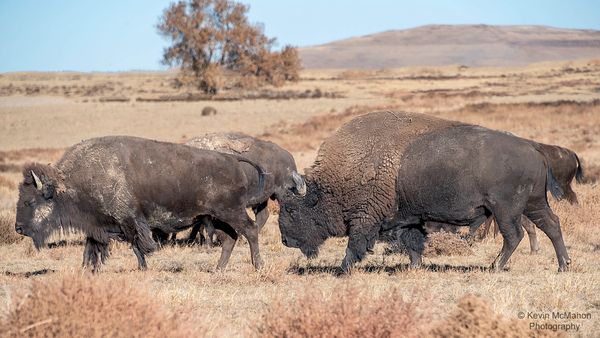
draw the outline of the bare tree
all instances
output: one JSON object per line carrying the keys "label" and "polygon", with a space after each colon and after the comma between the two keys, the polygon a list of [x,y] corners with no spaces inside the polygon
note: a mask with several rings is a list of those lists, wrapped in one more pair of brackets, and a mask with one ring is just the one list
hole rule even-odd
{"label": "bare tree", "polygon": [[173,66],[179,66],[180,70],[179,80],[182,84],[195,86],[208,93],[215,93],[224,86],[226,78],[230,85],[246,88],[269,84],[280,86],[286,81],[297,81],[299,76],[300,62],[296,48],[287,45],[280,51],[271,51],[276,40],[265,35],[261,25],[249,23],[247,18],[248,6],[231,0],[179,0],[166,8],[157,26],[160,33],[172,42],[164,51],[162,63]]}

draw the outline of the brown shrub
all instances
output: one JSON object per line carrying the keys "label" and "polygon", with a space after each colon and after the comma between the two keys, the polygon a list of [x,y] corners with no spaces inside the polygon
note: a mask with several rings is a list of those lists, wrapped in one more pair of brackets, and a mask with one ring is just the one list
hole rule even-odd
{"label": "brown shrub", "polygon": [[428,235],[427,241],[425,246],[424,255],[429,257],[440,256],[450,256],[454,255],[461,256],[473,254],[472,250],[468,243],[458,235],[456,234],[443,231],[439,231]]}
{"label": "brown shrub", "polygon": [[19,296],[10,304],[18,304],[10,309],[7,316],[0,321],[0,337],[18,337],[22,336],[35,337],[186,337],[192,335],[192,332],[187,332],[178,325],[176,318],[168,313],[147,294],[131,286],[131,282],[122,278],[114,280],[100,279],[106,276],[69,275],[58,280],[35,280],[28,295]]}
{"label": "brown shrub", "polygon": [[302,297],[292,302],[279,300],[270,306],[254,330],[261,337],[404,337],[417,336],[423,322],[420,315],[415,311],[416,305],[411,302],[405,302],[398,291],[393,290],[388,294],[377,297],[362,293],[358,289],[347,287],[336,290],[328,297],[317,291],[310,291]]}
{"label": "brown shrub", "polygon": [[6,210],[2,210],[0,213],[0,245],[8,244],[12,244],[20,242],[24,237],[16,233],[14,223],[15,225],[15,216],[14,212]]}
{"label": "brown shrub", "polygon": [[529,322],[507,319],[493,312],[488,302],[482,298],[468,293],[459,300],[456,310],[450,314],[447,318],[433,328],[427,336],[448,338],[449,337],[521,337],[557,337],[561,335],[551,331],[547,331],[533,330],[529,328]]}

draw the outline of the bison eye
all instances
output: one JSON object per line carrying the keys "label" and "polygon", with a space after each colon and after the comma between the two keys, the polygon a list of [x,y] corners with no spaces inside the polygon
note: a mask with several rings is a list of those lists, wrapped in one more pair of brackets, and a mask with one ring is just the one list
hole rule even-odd
{"label": "bison eye", "polygon": [[25,201],[24,204],[26,207],[33,206],[35,202],[33,201]]}

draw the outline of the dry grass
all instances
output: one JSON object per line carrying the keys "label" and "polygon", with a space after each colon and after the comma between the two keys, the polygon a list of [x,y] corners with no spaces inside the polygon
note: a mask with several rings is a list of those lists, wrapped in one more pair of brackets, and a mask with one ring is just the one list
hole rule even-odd
{"label": "dry grass", "polygon": [[0,322],[0,336],[5,337],[165,337],[189,337],[192,331],[182,329],[181,322],[148,294],[133,285],[130,280],[118,277],[108,280],[102,280],[89,275],[81,275],[71,274],[55,280],[37,280],[32,283],[29,291],[9,301],[14,305],[9,312]]}
{"label": "dry grass", "polygon": [[[504,130],[545,143],[558,144],[575,150],[582,159],[590,182],[600,177],[600,107],[594,100],[600,99],[600,62],[553,63],[522,68],[471,68],[460,70],[455,67],[374,71],[342,74],[340,70],[306,71],[302,81],[285,88],[298,92],[319,88],[324,92],[340,92],[346,97],[337,99],[216,101],[204,102],[135,102],[135,97],[179,94],[167,88],[170,74],[12,74],[0,76],[0,86],[92,86],[111,85],[113,89],[90,96],[56,94],[0,97],[0,151],[0,213],[8,215],[7,228],[14,234],[14,213],[21,165],[27,161],[55,162],[65,147],[92,136],[123,134],[177,141],[212,131],[240,131],[269,138],[291,150],[300,169],[311,165],[320,142],[351,117],[376,109],[394,109],[420,112]],[[555,254],[549,239],[538,230],[541,252],[531,256],[526,238],[514,253],[508,272],[492,273],[487,270],[502,246],[501,238],[488,238],[469,247],[470,255],[452,254],[457,244],[449,245],[438,255],[425,256],[422,269],[409,269],[406,255],[383,256],[385,245],[379,244],[349,277],[336,276],[346,245],[346,239],[328,239],[316,260],[306,260],[298,250],[283,247],[277,224],[277,204],[271,204],[272,216],[260,234],[260,247],[266,266],[258,273],[250,265],[249,248],[244,240],[236,245],[226,272],[214,272],[221,248],[186,246],[165,247],[148,259],[149,271],[137,272],[135,258],[128,244],[111,244],[112,255],[102,273],[92,278],[100,285],[109,285],[117,280],[139,289],[141,294],[170,313],[182,314],[176,323],[186,323],[204,336],[258,336],[257,328],[266,324],[266,314],[304,317],[302,310],[292,311],[290,304],[322,310],[316,300],[370,317],[383,304],[405,304],[388,299],[392,291],[410,304],[416,294],[427,299],[425,308],[414,317],[440,324],[437,331],[452,336],[466,326],[483,329],[514,322],[519,311],[549,312],[554,311],[590,312],[593,320],[574,320],[581,327],[575,335],[594,336],[600,331],[600,237],[600,191],[596,183],[574,185],[580,205],[551,201],[552,208],[559,217],[572,263],[571,272],[558,274]],[[16,311],[13,295],[29,291],[32,279],[56,287],[81,266],[82,241],[56,236],[56,245],[37,253],[28,239],[12,244],[0,244],[0,316]],[[467,293],[481,296],[487,305],[472,299],[457,309],[456,305]],[[96,102],[100,96],[131,98],[130,102]],[[201,117],[201,109],[210,103],[219,114]],[[536,332],[515,327],[513,332],[532,337]],[[356,293],[356,297],[335,297],[345,290]],[[486,320],[468,315],[474,312],[485,313]],[[506,327],[489,335],[506,333]],[[453,240],[440,238],[441,245]],[[270,318],[273,326],[278,318]]]}
{"label": "dry grass", "polygon": [[374,297],[362,290],[344,286],[330,294],[324,294],[319,290],[308,291],[299,299],[292,302],[279,300],[272,304],[264,314],[259,323],[255,328],[256,335],[262,337],[357,337],[371,338],[380,337],[414,337],[423,327],[422,315],[417,313],[415,303],[404,301],[400,293],[395,290],[391,290],[384,295]]}
{"label": "dry grass", "polygon": [[456,234],[442,231],[428,235],[424,252],[424,255],[429,257],[440,256],[461,256],[470,255],[474,252],[466,241]]}
{"label": "dry grass", "polygon": [[0,245],[10,244],[14,244],[23,240],[23,236],[18,235],[15,231],[15,213],[11,211],[7,210],[0,210]]}
{"label": "dry grass", "polygon": [[448,317],[440,323],[426,335],[430,337],[443,338],[456,337],[454,338],[501,337],[511,338],[530,337],[558,337],[566,335],[550,331],[544,331],[537,329],[531,329],[527,322],[511,319],[507,319],[502,316],[495,314],[488,301],[483,298],[469,294],[462,297],[458,302],[457,307]]}

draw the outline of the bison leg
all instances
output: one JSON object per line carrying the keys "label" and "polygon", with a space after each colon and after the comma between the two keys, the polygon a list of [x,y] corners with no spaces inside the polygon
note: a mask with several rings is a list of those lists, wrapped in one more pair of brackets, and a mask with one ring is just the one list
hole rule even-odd
{"label": "bison leg", "polygon": [[214,231],[218,238],[222,244],[222,251],[217,266],[217,270],[224,270],[228,262],[238,237],[238,235],[234,229],[228,224],[215,219],[212,223],[214,226]]}
{"label": "bison leg", "polygon": [[205,223],[204,222],[203,226],[206,230],[206,240],[209,246],[213,247],[220,244],[218,240],[215,240],[215,231],[216,231],[215,227],[211,221],[209,221]]}
{"label": "bison leg", "polygon": [[410,268],[419,268],[422,263],[422,255],[425,247],[425,243],[426,237],[424,228],[420,227],[410,227],[401,232],[400,239],[404,247],[407,251],[410,259]]}
{"label": "bison leg", "polygon": [[524,236],[523,229],[520,220],[521,215],[520,215],[509,218],[505,217],[496,217],[496,222],[503,237],[503,246],[501,251],[492,265],[492,268],[497,271],[504,269],[506,264]]}
{"label": "bison leg", "polygon": [[522,223],[523,227],[526,231],[527,232],[530,244],[530,252],[531,254],[535,254],[539,252],[540,248],[535,229],[535,225],[531,222],[525,217],[522,217]]}
{"label": "bison leg", "polygon": [[253,208],[253,210],[256,216],[256,220],[255,222],[258,227],[259,231],[260,231],[267,221],[269,217],[269,214],[267,206],[268,204],[268,200]]}
{"label": "bison leg", "polygon": [[484,223],[483,228],[482,226],[482,231],[480,231],[479,239],[482,239],[486,237],[489,233],[491,225],[493,220],[493,216],[489,216]]}
{"label": "bison leg", "polygon": [[155,229],[150,230],[152,231],[152,237],[160,246],[164,246],[168,241],[169,237],[169,234],[164,232],[164,231],[155,228]]}
{"label": "bison leg", "polygon": [[349,238],[345,256],[340,267],[344,273],[350,273],[350,271],[356,262],[360,262],[366,254],[370,243],[374,242],[378,237],[378,230],[367,233],[364,232],[366,227],[356,226],[351,226],[349,232]]}
{"label": "bison leg", "polygon": [[566,271],[571,261],[568,255],[562,235],[559,219],[551,210],[548,205],[547,207],[537,210],[526,210],[525,215],[550,238],[555,250],[559,266],[559,271]]}
{"label": "bison leg", "polygon": [[244,229],[243,235],[248,241],[250,247],[252,264],[257,270],[262,268],[263,264],[262,259],[260,255],[258,239],[259,227],[252,220],[248,218],[246,222]]}
{"label": "bison leg", "polygon": [[[467,240],[470,241],[474,240],[476,237],[477,232],[481,225],[487,222],[489,218],[489,217],[484,214],[478,217],[474,220],[468,225],[469,229],[469,233],[467,236]],[[456,226],[453,228],[458,229]]]}
{"label": "bison leg", "polygon": [[99,272],[101,265],[105,263],[110,254],[109,247],[107,243],[102,243],[90,237],[87,237],[83,256],[83,268],[91,267],[93,273]]}
{"label": "bison leg", "polygon": [[138,260],[138,268],[141,270],[146,270],[147,266],[145,256],[156,250],[157,246],[156,242],[152,239],[152,233],[148,225],[144,219],[140,218],[138,219],[134,219],[129,222],[128,227],[124,230],[126,238],[131,242],[133,250]]}
{"label": "bison leg", "polygon": [[191,244],[192,243],[196,240],[197,235],[200,234],[200,242],[199,240],[201,247],[205,242],[206,238],[204,237],[203,230],[205,227],[205,223],[207,222],[211,222],[210,217],[202,217],[204,218],[200,221],[194,222],[194,224],[189,236],[187,240],[187,242]]}
{"label": "bison leg", "polygon": [[578,199],[576,194],[572,189],[571,185],[570,184],[566,184],[566,185],[562,187],[564,192],[565,198],[571,204],[578,204]]}

